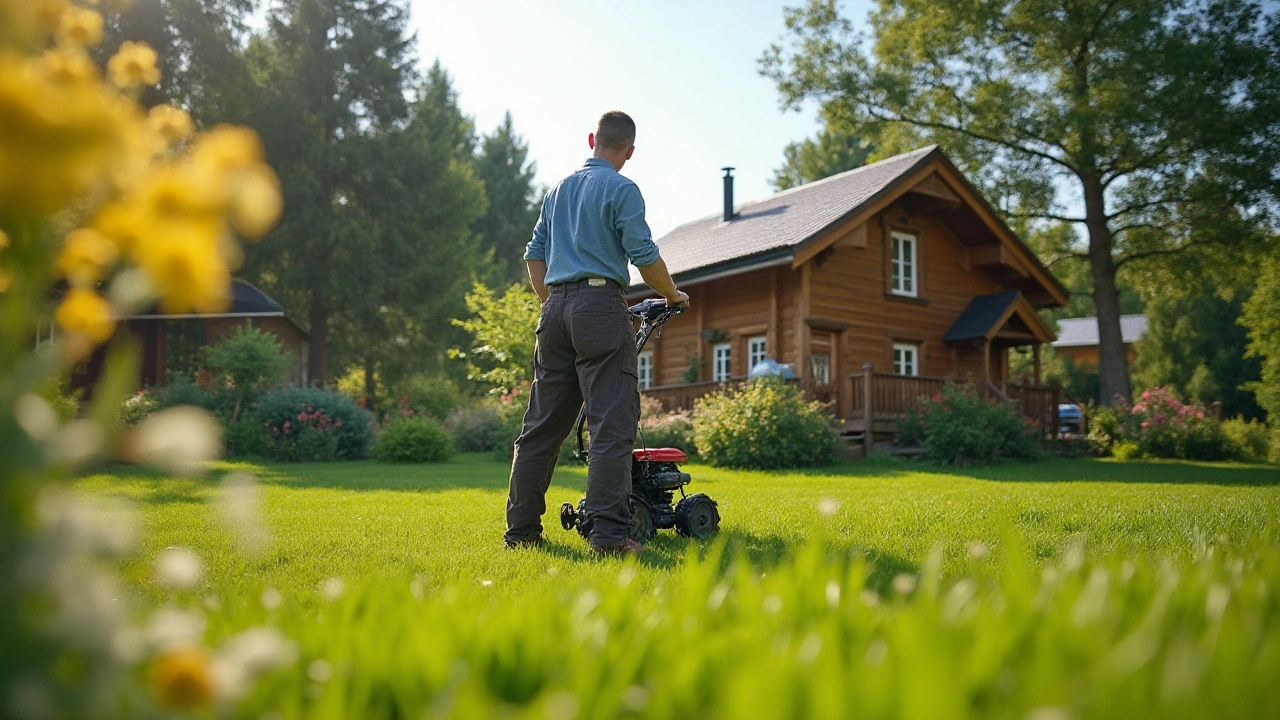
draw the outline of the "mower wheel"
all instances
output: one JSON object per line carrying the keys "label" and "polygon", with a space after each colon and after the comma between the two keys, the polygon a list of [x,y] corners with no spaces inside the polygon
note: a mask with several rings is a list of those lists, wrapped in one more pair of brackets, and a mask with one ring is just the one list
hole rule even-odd
{"label": "mower wheel", "polygon": [[579,519],[577,511],[571,503],[566,502],[562,504],[560,511],[560,519],[562,526],[565,530],[572,530],[577,526]]}
{"label": "mower wheel", "polygon": [[630,538],[642,544],[653,538],[656,534],[655,521],[653,511],[646,502],[632,495],[631,499],[632,521],[630,532]]}
{"label": "mower wheel", "polygon": [[717,507],[717,503],[705,494],[697,493],[686,497],[677,504],[675,512],[675,524],[678,534],[684,537],[693,537],[699,539],[706,539],[718,533],[720,518]]}
{"label": "mower wheel", "polygon": [[581,537],[589,541],[591,532],[594,526],[594,520],[588,517],[585,511],[585,496],[580,502],[577,508],[576,514],[577,520],[577,530]]}

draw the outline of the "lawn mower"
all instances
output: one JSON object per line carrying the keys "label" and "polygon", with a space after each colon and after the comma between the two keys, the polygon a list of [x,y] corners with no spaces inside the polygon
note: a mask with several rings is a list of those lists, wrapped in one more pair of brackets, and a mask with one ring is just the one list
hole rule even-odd
{"label": "lawn mower", "polygon": [[[690,474],[680,471],[679,464],[687,460],[685,453],[677,448],[646,448],[634,449],[632,463],[632,490],[630,502],[632,512],[631,539],[643,543],[655,536],[658,529],[674,528],[680,536],[706,539],[718,531],[720,517],[716,502],[704,493],[685,495],[684,487],[691,482]],[[630,313],[641,321],[636,334],[636,353],[640,352],[650,336],[672,317],[682,312],[685,307],[669,305],[662,299],[649,299],[630,307]],[[594,521],[585,514],[585,496],[576,507],[566,501],[561,508],[561,524],[567,530],[577,529],[584,538],[589,538]],[[576,423],[577,455],[584,463],[589,463],[589,450],[584,447],[585,407],[580,412]],[[682,495],[678,503],[674,502],[674,494],[677,490]]]}

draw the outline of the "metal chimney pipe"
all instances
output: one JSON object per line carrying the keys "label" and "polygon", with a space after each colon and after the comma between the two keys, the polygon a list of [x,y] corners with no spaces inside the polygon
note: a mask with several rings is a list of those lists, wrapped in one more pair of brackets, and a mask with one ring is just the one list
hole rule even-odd
{"label": "metal chimney pipe", "polygon": [[733,187],[734,179],[732,175],[733,167],[725,167],[721,169],[726,173],[723,177],[724,196],[723,219],[726,223],[733,219],[734,215]]}

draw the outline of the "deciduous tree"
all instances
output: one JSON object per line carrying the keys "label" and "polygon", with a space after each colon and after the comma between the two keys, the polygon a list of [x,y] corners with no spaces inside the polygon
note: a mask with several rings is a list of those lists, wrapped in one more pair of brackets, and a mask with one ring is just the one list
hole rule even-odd
{"label": "deciduous tree", "polygon": [[805,7],[786,11],[789,46],[774,45],[761,60],[762,73],[775,80],[786,106],[816,98],[825,113],[875,141],[882,156],[928,141],[937,142],[996,199],[1008,216],[1067,222],[1082,228],[1085,239],[1061,250],[1088,261],[1100,333],[1101,392],[1105,401],[1131,392],[1120,328],[1119,269],[1203,245],[1257,240],[1272,223],[1280,161],[1280,25],[1276,14],[1248,0],[883,0],[869,18],[873,42],[866,42],[838,12],[836,0],[811,0]]}

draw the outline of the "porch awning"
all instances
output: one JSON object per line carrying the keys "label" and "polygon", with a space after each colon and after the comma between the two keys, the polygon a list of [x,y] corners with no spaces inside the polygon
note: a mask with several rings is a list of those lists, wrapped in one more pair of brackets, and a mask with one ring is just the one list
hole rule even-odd
{"label": "porch awning", "polygon": [[943,337],[944,341],[950,343],[974,340],[1001,341],[1009,345],[1023,345],[1052,342],[1055,338],[1053,331],[1044,323],[1030,303],[1016,290],[974,297]]}

